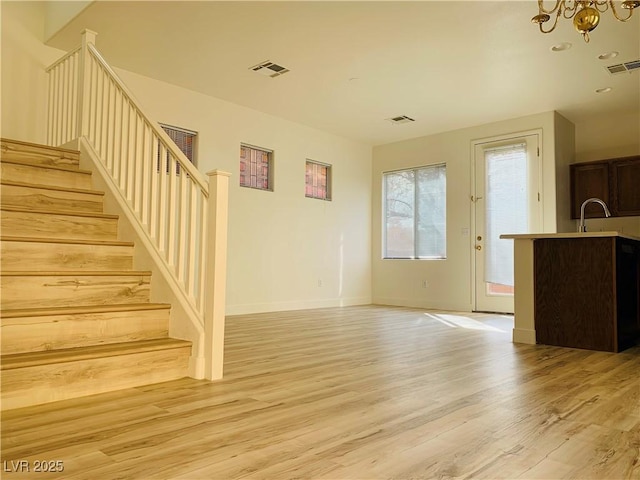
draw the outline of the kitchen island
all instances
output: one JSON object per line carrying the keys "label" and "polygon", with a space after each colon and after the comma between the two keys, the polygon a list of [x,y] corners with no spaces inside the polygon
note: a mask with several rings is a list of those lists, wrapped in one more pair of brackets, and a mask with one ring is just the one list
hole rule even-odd
{"label": "kitchen island", "polygon": [[543,344],[614,352],[618,352],[635,345],[640,338],[640,237],[616,232],[586,232],[580,233],[519,234],[500,236],[514,240],[515,315],[514,320],[513,341],[518,343]]}

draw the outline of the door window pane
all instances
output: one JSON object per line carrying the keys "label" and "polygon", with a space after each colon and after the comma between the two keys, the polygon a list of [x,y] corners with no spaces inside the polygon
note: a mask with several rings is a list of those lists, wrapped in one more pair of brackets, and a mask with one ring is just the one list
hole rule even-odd
{"label": "door window pane", "polygon": [[524,233],[528,231],[529,219],[526,144],[519,144],[485,150],[486,179],[485,252],[485,281],[494,284],[513,286],[513,241],[499,238],[501,234],[511,234]]}

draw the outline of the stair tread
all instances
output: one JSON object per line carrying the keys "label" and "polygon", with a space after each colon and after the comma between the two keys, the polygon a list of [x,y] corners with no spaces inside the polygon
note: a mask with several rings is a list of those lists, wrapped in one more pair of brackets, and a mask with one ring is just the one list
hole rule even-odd
{"label": "stair tread", "polygon": [[1,370],[7,370],[47,364],[65,363],[95,358],[100,358],[142,353],[152,351],[190,347],[192,342],[171,338],[159,338],[155,339],[100,345],[24,353],[1,355]]}
{"label": "stair tread", "polygon": [[21,160],[11,159],[2,159],[1,163],[9,164],[13,164],[25,166],[33,168],[55,170],[73,173],[78,173],[86,175],[92,175],[92,171],[83,169],[41,164],[36,164]]}
{"label": "stair tread", "polygon": [[153,273],[150,271],[128,270],[91,270],[67,270],[45,271],[30,271],[4,270],[0,272],[0,277],[3,276],[149,276]]}
{"label": "stair tread", "polygon": [[17,186],[21,187],[42,189],[75,193],[79,193],[100,196],[104,196],[106,192],[97,190],[87,189],[83,189],[71,187],[65,187],[53,185],[45,184],[38,184],[8,180],[1,180],[0,184],[4,185]]}
{"label": "stair tread", "polygon": [[134,242],[118,241],[100,240],[62,239],[42,237],[27,237],[4,235],[0,235],[0,241],[17,242],[49,243],[62,244],[86,245],[107,246],[125,246],[130,247],[134,246]]}
{"label": "stair tread", "polygon": [[56,215],[61,215],[83,217],[89,217],[107,219],[119,219],[118,215],[109,214],[94,212],[80,212],[68,210],[53,210],[24,207],[4,206],[6,205],[0,206],[0,210],[29,213],[34,213]]}
{"label": "stair tread", "polygon": [[11,144],[18,144],[33,147],[46,149],[58,152],[69,153],[77,156],[81,153],[77,150],[69,149],[62,147],[51,146],[18,140],[9,139],[7,138],[0,138],[0,143],[2,144],[6,143]]}
{"label": "stair tread", "polygon": [[134,311],[157,310],[170,309],[172,305],[164,303],[136,303],[134,304],[120,304],[98,305],[75,306],[34,308],[18,309],[10,309],[0,310],[0,318],[13,318],[35,316],[47,316],[71,314],[94,313]]}

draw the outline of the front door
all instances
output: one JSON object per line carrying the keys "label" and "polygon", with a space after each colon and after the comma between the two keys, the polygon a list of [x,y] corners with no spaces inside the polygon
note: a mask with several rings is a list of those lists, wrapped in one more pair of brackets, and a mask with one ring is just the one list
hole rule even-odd
{"label": "front door", "polygon": [[527,233],[539,231],[541,212],[539,187],[540,181],[539,134],[520,136],[475,143],[475,192],[472,197],[475,220],[474,236],[475,260],[475,311],[514,313],[513,251],[513,240],[499,239],[501,234]]}

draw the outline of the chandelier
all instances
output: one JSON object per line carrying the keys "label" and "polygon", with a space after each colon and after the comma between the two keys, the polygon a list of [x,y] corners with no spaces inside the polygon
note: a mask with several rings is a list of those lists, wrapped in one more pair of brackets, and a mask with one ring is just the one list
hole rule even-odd
{"label": "chandelier", "polygon": [[[538,0],[539,14],[535,16],[531,19],[532,23],[538,23],[541,33],[549,33],[554,30],[561,15],[567,19],[573,18],[573,23],[577,31],[582,34],[585,42],[589,42],[589,32],[595,29],[599,22],[601,12],[605,12],[610,7],[615,18],[620,21],[625,22],[631,17],[635,8],[640,7],[640,0],[625,0],[621,2],[621,7],[629,11],[625,18],[619,16],[613,0],[556,0],[554,7],[549,10],[545,9],[543,0]],[[544,29],[544,24],[549,21],[554,13],[555,16],[552,27],[547,30]]]}

